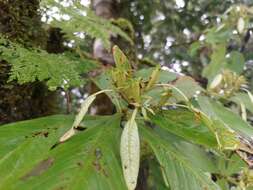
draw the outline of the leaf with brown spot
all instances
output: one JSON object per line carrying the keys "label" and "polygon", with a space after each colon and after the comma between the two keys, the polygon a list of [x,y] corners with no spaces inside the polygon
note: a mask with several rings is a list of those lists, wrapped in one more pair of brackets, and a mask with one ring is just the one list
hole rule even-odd
{"label": "leaf with brown spot", "polygon": [[45,160],[44,160],[39,163],[28,173],[21,177],[22,180],[26,180],[30,178],[30,177],[42,175],[41,174],[44,172],[53,165],[54,161],[54,159],[53,158],[49,158]]}
{"label": "leaf with brown spot", "polygon": [[[73,122],[74,117],[64,116],[56,116],[22,122],[0,127],[0,189],[43,189],[47,190],[56,189],[60,187],[73,190],[88,190],[92,189],[101,190],[114,190],[118,189],[123,190],[127,189],[124,180],[120,163],[118,146],[119,142],[120,126],[120,114],[109,116],[86,116],[85,120],[88,124],[87,129],[72,137],[71,141],[67,141],[50,149],[57,141]],[[42,130],[48,128],[50,135],[46,138],[42,138],[39,134],[33,138],[25,138],[25,136],[31,136],[31,134]],[[57,131],[53,129],[57,127]]]}

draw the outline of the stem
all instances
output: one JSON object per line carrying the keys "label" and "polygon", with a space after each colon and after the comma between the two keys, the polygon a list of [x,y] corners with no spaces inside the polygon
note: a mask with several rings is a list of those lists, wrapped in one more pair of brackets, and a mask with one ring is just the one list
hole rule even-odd
{"label": "stem", "polygon": [[66,93],[65,98],[66,96],[66,102],[67,106],[66,104],[67,108],[67,114],[69,114],[70,113],[72,109],[71,102],[72,102],[71,99],[71,95],[69,90],[66,90],[65,93]]}

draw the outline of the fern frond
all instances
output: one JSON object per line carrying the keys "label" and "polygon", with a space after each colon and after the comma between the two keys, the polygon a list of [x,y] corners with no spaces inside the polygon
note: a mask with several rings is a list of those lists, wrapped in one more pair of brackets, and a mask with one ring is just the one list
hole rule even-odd
{"label": "fern frond", "polygon": [[49,89],[54,90],[58,87],[61,87],[65,89],[71,86],[78,86],[84,84],[84,80],[81,79],[80,74],[93,68],[94,68],[94,62],[87,60],[82,61],[79,59],[74,59],[73,57],[62,54],[50,54],[43,50],[39,49],[30,48],[26,48],[16,43],[10,41],[4,37],[0,35],[0,59],[4,60],[11,64],[11,69],[10,74],[9,81],[17,80],[18,84],[22,84],[30,82],[39,81],[45,81],[49,88]]}
{"label": "fern frond", "polygon": [[93,38],[97,38],[101,39],[104,45],[108,49],[110,49],[110,38],[111,34],[115,34],[120,36],[132,44],[133,42],[131,38],[123,31],[118,27],[111,23],[111,21],[102,18],[95,15],[93,11],[86,7],[82,5],[76,0],[71,6],[65,7],[60,3],[53,0],[43,0],[41,4],[42,6],[50,8],[51,7],[57,7],[59,10],[58,15],[68,15],[70,19],[68,20],[54,20],[50,25],[61,28],[66,34],[70,39],[74,39],[77,41],[81,40],[74,34],[84,32]]}

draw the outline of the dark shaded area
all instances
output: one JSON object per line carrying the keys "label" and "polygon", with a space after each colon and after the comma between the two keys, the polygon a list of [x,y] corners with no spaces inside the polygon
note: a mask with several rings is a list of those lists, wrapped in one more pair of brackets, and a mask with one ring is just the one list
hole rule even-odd
{"label": "dark shaded area", "polygon": [[141,164],[140,168],[137,182],[137,186],[136,189],[139,190],[147,190],[148,188],[148,184],[149,168],[148,162],[149,161],[145,160],[141,162]]}
{"label": "dark shaded area", "polygon": [[[2,124],[22,120],[53,114],[57,109],[57,93],[49,91],[44,83],[40,82],[36,82],[22,85],[20,85],[15,82],[8,82],[8,79],[10,70],[10,66],[5,60],[0,60],[0,124]],[[49,31],[49,40],[47,40],[48,36],[47,32],[42,27],[40,12],[38,11],[39,7],[39,0],[26,0],[22,1],[8,0],[0,1],[0,33],[3,34],[13,41],[18,42],[27,47],[39,47],[43,49],[50,47],[49,52],[62,51],[61,41],[56,34],[57,30],[55,32]],[[54,46],[50,45],[54,44]]]}

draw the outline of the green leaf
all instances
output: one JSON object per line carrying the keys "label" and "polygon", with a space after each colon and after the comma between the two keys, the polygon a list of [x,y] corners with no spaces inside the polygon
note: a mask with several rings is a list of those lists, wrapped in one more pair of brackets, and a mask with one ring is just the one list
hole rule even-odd
{"label": "green leaf", "polygon": [[227,58],[227,62],[225,66],[225,68],[230,69],[232,71],[236,72],[237,74],[241,74],[242,70],[243,71],[245,63],[245,60],[243,54],[240,54],[242,53],[236,51],[232,51],[230,54],[229,58]]}
{"label": "green leaf", "polygon": [[252,114],[253,112],[253,104],[250,99],[248,94],[246,93],[237,93],[228,100],[232,101],[240,106],[241,102],[245,105],[246,109],[250,111]]}
{"label": "green leaf", "polygon": [[199,144],[209,147],[213,147],[213,148],[217,146],[216,140],[214,134],[212,134],[204,124],[204,123],[199,120],[197,115],[195,115],[191,112],[187,110],[179,109],[175,109],[177,110],[168,110],[159,112],[154,115],[150,115],[151,120],[157,125],[174,134],[183,138],[188,141]]}
{"label": "green leaf", "polygon": [[121,85],[121,90],[119,85],[119,92],[124,98],[127,102],[132,103],[140,103],[141,99],[141,93],[140,84],[140,80],[138,79],[128,79],[122,87]]}
{"label": "green leaf", "polygon": [[242,120],[240,116],[234,113],[217,102],[207,97],[201,96],[199,96],[198,99],[198,103],[202,111],[206,113],[208,116],[221,121],[227,125],[229,127],[237,132],[238,132],[247,136],[253,136],[253,130],[251,126],[246,122]]}
{"label": "green leaf", "polygon": [[202,46],[201,42],[199,41],[197,41],[191,44],[188,52],[191,57],[192,57],[196,56],[198,51]]}
{"label": "green leaf", "polygon": [[[61,136],[71,125],[73,121],[73,116],[56,115],[54,116],[50,116],[37,119],[8,124],[0,126],[0,155],[1,155],[0,159],[2,159],[3,155],[7,155],[9,153],[13,151],[20,146],[25,142],[32,141],[32,140],[36,141],[36,139],[43,141],[46,141],[53,146],[54,143],[57,142],[57,138]],[[1,175],[3,173],[0,171]]]}
{"label": "green leaf", "polygon": [[221,72],[222,70],[227,69],[235,72],[240,75],[244,68],[245,62],[244,56],[239,52],[235,51],[233,51],[228,55],[230,55],[227,59],[226,56],[226,44],[218,44],[220,45],[215,45],[213,48],[213,52],[211,56],[211,60],[209,64],[205,67],[204,68],[202,74],[204,77],[208,78],[209,82],[211,82],[215,76]]}
{"label": "green leaf", "polygon": [[221,44],[214,46],[212,55],[211,56],[211,62],[205,67],[204,68],[202,72],[202,75],[207,78],[209,82],[212,81],[212,80],[216,75],[222,71],[222,69],[226,63],[226,56],[225,58],[226,52],[226,45],[224,44]]}
{"label": "green leaf", "polygon": [[[187,76],[183,76],[176,80],[176,81],[173,85],[177,88],[189,99],[193,97],[197,92],[199,92],[203,91],[202,87],[192,78]],[[179,92],[174,89],[172,89],[173,91],[173,97],[171,101],[174,102],[173,99],[174,97],[176,100],[176,102],[183,101],[185,100]]]}
{"label": "green leaf", "polygon": [[145,89],[147,91],[153,87],[158,81],[161,70],[161,66],[159,64],[153,71],[150,76],[149,79],[149,80]]}
{"label": "green leaf", "polygon": [[[112,81],[111,76],[109,72],[105,72],[94,78],[90,79],[95,83],[98,88],[102,90],[105,89],[113,89],[115,88]],[[112,102],[116,107],[118,111],[127,107],[127,105],[126,101],[124,101],[116,91],[116,88],[115,91],[107,92],[105,92],[108,96]]]}
{"label": "green leaf", "polygon": [[1,126],[0,131],[0,137],[1,141],[0,148],[1,153],[0,162],[0,189],[55,189],[59,189],[63,188],[76,190],[87,189],[109,189],[113,190],[118,189],[126,189],[121,170],[118,145],[119,141],[120,129],[119,125],[120,119],[119,115],[104,117],[86,117],[87,129],[79,133],[69,140],[54,147],[57,141],[69,127],[73,121],[73,117],[63,116],[55,116],[38,119]]}
{"label": "green leaf", "polygon": [[220,186],[222,190],[230,190],[230,188],[227,180],[223,178],[222,179],[218,179],[216,183]]}
{"label": "green leaf", "polygon": [[164,181],[162,172],[161,171],[159,163],[154,159],[156,158],[152,158],[147,161],[149,171],[149,175],[147,180],[148,184],[148,189],[157,190],[168,190],[168,183],[166,187],[166,185]]}
{"label": "green leaf", "polygon": [[124,54],[119,48],[119,47],[115,45],[113,48],[113,55],[114,59],[117,69],[118,69],[122,70],[126,72],[130,72],[131,70],[131,66],[128,59],[127,58]]}
{"label": "green leaf", "polygon": [[162,138],[171,144],[175,148],[191,162],[196,167],[206,172],[215,173],[218,171],[217,164],[216,166],[217,155],[215,155],[209,152],[211,150],[208,148],[206,149],[202,146],[198,146],[200,145],[193,144],[187,141],[183,138],[167,131],[166,130],[159,127],[158,129],[158,127],[153,130]]}
{"label": "green leaf", "polygon": [[229,38],[230,38],[232,34],[232,30],[231,29],[223,28],[219,29],[219,31],[216,27],[212,27],[214,28],[209,29],[206,36],[206,42],[211,44],[214,45],[218,44],[219,43],[227,43]]}
{"label": "green leaf", "polygon": [[[158,88],[158,87],[152,89],[147,92],[146,95],[152,97],[152,101],[153,105],[157,105],[162,100],[160,99],[165,98],[165,103],[167,103],[171,104],[183,101],[185,101],[185,98],[174,88],[172,88],[168,85],[167,87],[166,84],[168,82],[164,82],[166,81],[171,82],[168,79],[163,81],[162,82],[161,78],[159,79],[161,82],[161,87]],[[186,97],[189,99],[192,98],[199,90],[199,92],[203,90],[198,84],[198,83],[194,81],[191,77],[183,76],[181,77],[180,77],[173,83],[173,87],[174,86],[180,90],[184,95]],[[162,97],[165,93],[167,97]],[[162,71],[160,74],[160,76],[162,75]],[[164,85],[164,87],[162,87],[163,83]],[[165,75],[164,80],[166,77]]]}
{"label": "green leaf", "polygon": [[237,154],[233,154],[231,157],[224,159],[224,157],[220,157],[218,161],[218,163],[219,173],[220,173],[225,176],[230,176],[236,173],[239,173],[243,168],[247,167],[247,165]]}
{"label": "green leaf", "polygon": [[[161,70],[159,76],[157,80],[157,83],[167,83],[172,81],[176,79],[177,76],[176,73],[163,70]],[[155,67],[150,67],[152,68],[147,68],[138,70],[135,74],[136,77],[140,77],[142,80],[146,82],[149,81],[149,78],[154,70],[157,68]]]}
{"label": "green leaf", "polygon": [[205,171],[198,167],[194,164],[183,154],[178,149],[173,146],[174,141],[172,139],[169,141],[162,136],[157,134],[153,130],[142,127],[141,129],[141,133],[144,139],[149,145],[152,149],[157,159],[161,166],[161,169],[166,179],[169,183],[171,189],[176,190],[201,190],[205,189],[212,190],[219,190],[220,188],[211,180],[210,173],[209,174]]}

